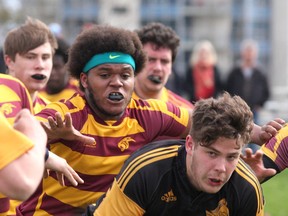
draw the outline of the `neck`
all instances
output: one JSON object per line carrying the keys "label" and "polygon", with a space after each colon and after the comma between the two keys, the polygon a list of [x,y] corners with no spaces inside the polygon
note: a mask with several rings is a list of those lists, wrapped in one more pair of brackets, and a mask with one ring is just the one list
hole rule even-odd
{"label": "neck", "polygon": [[30,93],[30,97],[31,97],[33,103],[36,99],[38,94],[38,91],[34,91],[32,92],[28,92]]}

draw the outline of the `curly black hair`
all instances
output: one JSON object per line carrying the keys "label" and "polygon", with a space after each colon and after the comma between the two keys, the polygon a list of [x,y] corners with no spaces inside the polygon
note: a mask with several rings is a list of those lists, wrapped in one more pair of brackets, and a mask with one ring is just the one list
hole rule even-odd
{"label": "curly black hair", "polygon": [[136,76],[142,69],[145,65],[146,60],[146,56],[143,50],[141,41],[135,32],[128,30],[107,25],[96,25],[84,31],[76,38],[69,51],[68,68],[72,76],[79,79],[85,65],[95,54],[99,54],[107,52],[122,52],[128,54],[132,56],[135,62],[136,67],[134,72]]}

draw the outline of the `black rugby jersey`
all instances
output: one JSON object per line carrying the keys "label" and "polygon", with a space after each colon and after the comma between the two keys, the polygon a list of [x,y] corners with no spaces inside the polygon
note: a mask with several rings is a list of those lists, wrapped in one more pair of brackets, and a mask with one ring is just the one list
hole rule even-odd
{"label": "black rugby jersey", "polygon": [[135,152],[125,163],[120,173],[115,180],[111,188],[107,193],[101,204],[93,214],[98,216],[103,215],[147,215],[168,216],[183,215],[211,216],[215,215],[228,216],[257,216],[264,215],[262,189],[256,177],[247,165],[241,159],[239,162],[229,181],[224,185],[218,193],[210,194],[195,190],[189,182],[186,172],[186,153],[184,143],[186,141],[174,140],[166,140],[150,144]]}

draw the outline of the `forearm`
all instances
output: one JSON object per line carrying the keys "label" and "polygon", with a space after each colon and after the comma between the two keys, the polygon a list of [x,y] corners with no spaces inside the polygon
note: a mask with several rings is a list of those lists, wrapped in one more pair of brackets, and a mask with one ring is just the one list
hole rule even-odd
{"label": "forearm", "polygon": [[251,135],[251,142],[256,144],[260,146],[263,144],[261,139],[260,138],[261,127],[259,125],[255,124],[254,123],[253,129]]}
{"label": "forearm", "polygon": [[0,184],[1,192],[7,196],[13,199],[21,200],[25,200],[30,197],[36,189],[40,182],[43,176],[44,166],[44,154],[43,149],[39,148],[36,146],[9,164],[0,171]]}

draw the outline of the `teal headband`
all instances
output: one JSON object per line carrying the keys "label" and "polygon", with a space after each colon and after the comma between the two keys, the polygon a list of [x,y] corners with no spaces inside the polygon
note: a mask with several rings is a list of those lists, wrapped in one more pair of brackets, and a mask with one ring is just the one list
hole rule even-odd
{"label": "teal headband", "polygon": [[92,57],[86,64],[83,69],[83,72],[86,73],[91,69],[99,65],[104,64],[112,63],[113,64],[130,64],[135,71],[135,62],[131,55],[120,52],[107,52],[105,53],[97,54]]}

